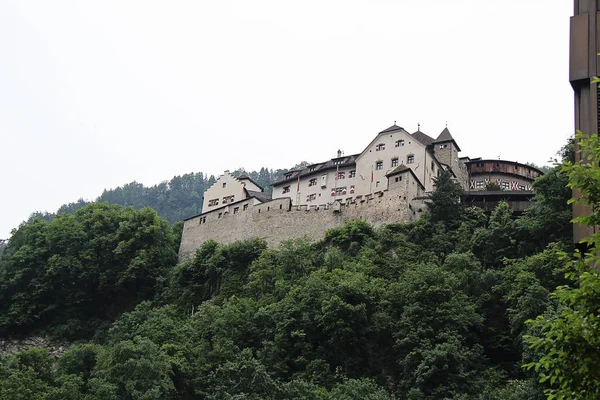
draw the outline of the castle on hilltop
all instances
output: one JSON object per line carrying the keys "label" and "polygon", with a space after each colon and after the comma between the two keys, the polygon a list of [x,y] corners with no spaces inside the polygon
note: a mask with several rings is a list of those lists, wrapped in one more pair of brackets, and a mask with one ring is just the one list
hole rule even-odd
{"label": "castle on hilltop", "polygon": [[[272,196],[267,195],[261,186],[246,175],[236,178],[226,170],[205,193],[202,213],[185,220],[179,255],[180,259],[189,258],[204,241],[211,239],[224,243],[255,237],[263,238],[272,246],[286,239],[306,236],[316,239],[320,238],[326,230],[354,219],[363,219],[376,226],[394,222],[407,222],[417,219],[426,208],[424,201],[434,188],[434,179],[443,171],[448,171],[467,193],[465,200],[488,209],[502,200],[512,201],[515,211],[522,211],[531,201],[533,180],[543,173],[535,167],[510,161],[473,159],[459,156],[460,148],[447,127],[435,139],[418,130],[412,134],[396,124],[378,133],[361,153],[347,156],[338,151],[336,158],[290,171],[273,184]],[[497,190],[485,190],[494,182]]]}

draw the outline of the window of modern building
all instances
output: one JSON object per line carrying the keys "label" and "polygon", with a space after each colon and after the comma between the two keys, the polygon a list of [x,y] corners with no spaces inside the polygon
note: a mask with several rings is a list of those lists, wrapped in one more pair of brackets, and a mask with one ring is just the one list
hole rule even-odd
{"label": "window of modern building", "polygon": [[239,211],[239,207],[235,207],[233,211],[233,214],[237,214]]}
{"label": "window of modern building", "polygon": [[317,184],[317,179],[315,178],[311,179],[310,180],[308,185],[309,187],[313,186],[316,186]]}
{"label": "window of modern building", "polygon": [[355,178],[356,174],[356,172],[357,171],[353,170],[349,172],[349,178]]}
{"label": "window of modern building", "polygon": [[393,158],[391,161],[391,167],[397,167],[398,165],[398,158]]}
{"label": "window of modern building", "polygon": [[413,164],[414,162],[414,155],[408,155],[407,158],[407,164]]}
{"label": "window of modern building", "polygon": [[395,147],[400,147],[404,146],[404,140],[397,140],[395,143]]}
{"label": "window of modern building", "polygon": [[381,151],[385,150],[385,144],[383,143],[381,143],[376,146],[376,151]]}
{"label": "window of modern building", "polygon": [[337,178],[341,180],[341,179],[345,179],[345,172],[338,172]]}
{"label": "window of modern building", "polygon": [[383,163],[382,161],[378,161],[377,163],[376,161],[375,169],[378,170],[382,170],[383,168]]}

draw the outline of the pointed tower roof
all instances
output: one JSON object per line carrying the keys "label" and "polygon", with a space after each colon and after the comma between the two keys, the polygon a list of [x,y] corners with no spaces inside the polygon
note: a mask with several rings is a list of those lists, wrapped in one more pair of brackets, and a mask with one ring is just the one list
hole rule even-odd
{"label": "pointed tower roof", "polygon": [[456,146],[458,151],[462,151],[458,145],[451,134],[447,126],[433,142],[434,144],[436,143],[453,142],[455,146]]}
{"label": "pointed tower roof", "polygon": [[398,126],[395,124],[390,127],[380,132],[379,134],[387,133],[400,130],[403,130],[403,128]]}

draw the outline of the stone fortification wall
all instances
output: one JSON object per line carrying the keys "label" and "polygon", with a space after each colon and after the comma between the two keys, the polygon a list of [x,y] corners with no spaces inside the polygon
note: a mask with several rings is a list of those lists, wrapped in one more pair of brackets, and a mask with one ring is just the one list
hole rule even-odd
{"label": "stone fortification wall", "polygon": [[260,204],[248,204],[247,209],[236,214],[229,213],[215,216],[213,212],[185,220],[179,255],[180,260],[192,257],[197,249],[206,241],[211,239],[221,243],[231,243],[235,241],[257,237],[264,239],[271,246],[276,246],[284,240],[306,236],[319,240],[327,229],[339,226],[351,220],[362,219],[377,227],[388,223],[412,221],[420,214],[409,207],[406,190],[395,189],[388,191],[377,192],[372,195],[360,196],[330,205],[312,206],[292,206],[291,198],[281,198]]}

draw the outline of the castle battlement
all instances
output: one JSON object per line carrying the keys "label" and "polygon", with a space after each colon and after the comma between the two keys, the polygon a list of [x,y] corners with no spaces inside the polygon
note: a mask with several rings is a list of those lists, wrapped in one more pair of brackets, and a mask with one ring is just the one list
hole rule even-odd
{"label": "castle battlement", "polygon": [[411,206],[411,200],[405,187],[399,187],[389,190],[379,191],[369,195],[350,197],[319,205],[305,205],[293,206],[291,198],[280,198],[256,204],[250,198],[185,220],[179,256],[181,260],[192,257],[196,249],[208,240],[214,240],[220,243],[231,243],[235,241],[258,237],[266,240],[269,245],[276,247],[281,241],[305,236],[316,240],[321,238],[326,230],[343,225],[350,220],[362,219],[376,227],[395,222],[408,222],[419,218],[422,207]]}
{"label": "castle battlement", "polygon": [[[276,246],[283,240],[305,236],[320,240],[327,229],[338,227],[351,220],[362,219],[376,227],[386,224],[414,221],[426,208],[426,193],[434,190],[436,178],[446,170],[464,190],[469,190],[465,199],[470,203],[486,207],[508,198],[520,209],[524,209],[530,200],[533,180],[543,173],[532,166],[509,161],[473,159],[457,156],[460,149],[447,127],[434,139],[419,130],[411,134],[396,124],[378,133],[361,153],[348,156],[339,151],[336,158],[287,172],[273,186],[272,195],[265,193],[262,187],[247,176],[235,177],[227,171],[205,192],[203,214],[185,220],[179,255],[180,259],[190,258],[207,239],[225,243],[256,237],[264,239],[271,246]],[[487,192],[492,183],[498,192]]]}

